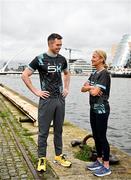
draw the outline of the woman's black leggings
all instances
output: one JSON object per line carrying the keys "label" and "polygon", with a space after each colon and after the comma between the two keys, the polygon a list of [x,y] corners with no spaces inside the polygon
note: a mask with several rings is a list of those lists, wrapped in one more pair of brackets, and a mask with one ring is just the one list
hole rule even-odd
{"label": "woman's black leggings", "polygon": [[98,114],[94,113],[92,109],[90,111],[90,121],[93,135],[94,141],[95,139],[95,143],[97,154],[97,155],[100,159],[103,155],[103,160],[105,161],[109,161],[109,159],[110,149],[109,144],[107,140],[106,134],[107,130],[107,126],[108,122],[109,112],[107,113],[102,114]]}

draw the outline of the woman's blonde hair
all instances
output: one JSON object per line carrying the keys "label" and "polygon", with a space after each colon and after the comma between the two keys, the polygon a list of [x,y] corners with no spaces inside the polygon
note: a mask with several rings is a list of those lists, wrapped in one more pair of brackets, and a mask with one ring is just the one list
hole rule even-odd
{"label": "woman's blonde hair", "polygon": [[104,68],[106,68],[107,70],[108,66],[106,63],[107,55],[105,51],[101,50],[95,50],[94,52],[100,56],[103,60]]}

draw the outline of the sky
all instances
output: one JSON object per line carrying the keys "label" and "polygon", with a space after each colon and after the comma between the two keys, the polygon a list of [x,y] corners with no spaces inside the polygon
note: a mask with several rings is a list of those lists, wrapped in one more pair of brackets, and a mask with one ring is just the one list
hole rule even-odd
{"label": "sky", "polygon": [[102,49],[106,51],[108,55],[108,60],[111,61],[111,49],[112,45],[119,43],[121,39],[124,34],[131,34],[131,0],[36,0],[0,0],[0,62],[10,60],[14,62],[20,61],[26,63],[30,62],[36,56],[42,53],[47,51],[47,39],[48,35],[54,32],[63,35],[63,47],[60,53],[68,58],[68,51],[65,50],[65,48],[71,48],[75,50],[72,53],[72,58],[83,58],[88,61],[90,61],[91,53],[96,49]]}

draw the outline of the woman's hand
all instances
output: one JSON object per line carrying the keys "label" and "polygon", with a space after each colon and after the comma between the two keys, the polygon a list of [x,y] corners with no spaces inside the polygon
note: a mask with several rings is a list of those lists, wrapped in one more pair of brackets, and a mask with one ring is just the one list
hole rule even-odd
{"label": "woman's hand", "polygon": [[85,82],[82,88],[81,87],[81,92],[86,92],[91,90],[92,88],[93,87],[88,84],[90,83]]}
{"label": "woman's hand", "polygon": [[101,96],[103,93],[99,87],[94,87],[89,91],[92,96]]}

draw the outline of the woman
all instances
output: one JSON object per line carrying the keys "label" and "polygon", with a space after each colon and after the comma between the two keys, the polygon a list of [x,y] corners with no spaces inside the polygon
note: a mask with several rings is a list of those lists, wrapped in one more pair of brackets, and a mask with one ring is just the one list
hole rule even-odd
{"label": "woman", "polygon": [[88,80],[83,86],[81,90],[81,92],[86,92],[88,91],[90,95],[90,121],[96,149],[97,153],[97,161],[92,164],[87,166],[87,170],[88,169],[94,172],[92,173],[97,176],[103,176],[111,174],[111,171],[109,167],[109,159],[110,149],[109,144],[107,140],[106,134],[107,130],[108,119],[110,112],[110,107],[108,101],[110,90],[110,76],[107,70],[106,59],[107,57],[105,52],[101,50],[95,50],[92,56],[92,64],[96,69],[96,71],[92,73]]}

